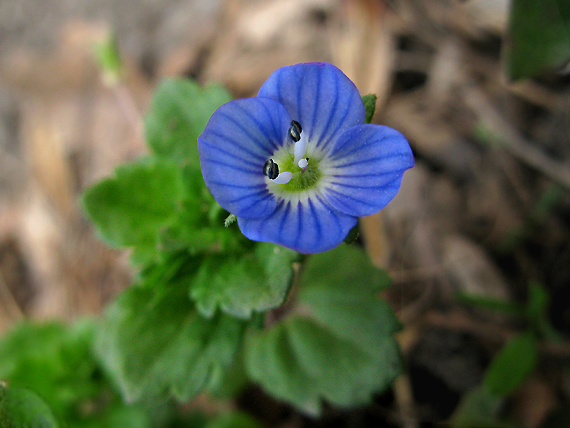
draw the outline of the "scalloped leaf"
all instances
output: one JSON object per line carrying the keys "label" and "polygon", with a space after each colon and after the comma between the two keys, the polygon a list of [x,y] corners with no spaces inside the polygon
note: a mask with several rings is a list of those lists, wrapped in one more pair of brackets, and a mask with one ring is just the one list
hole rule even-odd
{"label": "scalloped leaf", "polygon": [[127,401],[135,401],[145,397],[151,397],[170,392],[180,401],[189,400],[205,388],[212,379],[212,373],[231,365],[241,342],[244,322],[219,314],[211,319],[205,319],[196,312],[187,295],[185,284],[189,278],[183,278],[176,282],[152,289],[134,286],[125,291],[107,310],[96,340],[96,352],[103,364],[117,384]]}
{"label": "scalloped leaf", "polygon": [[192,254],[200,252],[212,252],[217,253],[227,251],[241,250],[247,241],[237,228],[224,227],[224,219],[228,214],[213,198],[206,187],[200,170],[189,165],[181,167],[183,180],[184,196],[178,211],[178,217],[168,226],[161,229],[159,236],[159,244],[162,250],[169,251],[188,250]]}
{"label": "scalloped leaf", "polygon": [[401,360],[398,346],[392,334],[401,326],[386,303],[377,298],[376,293],[387,286],[389,282],[385,274],[371,265],[362,251],[354,247],[341,246],[328,252],[311,256],[301,280],[297,311],[287,316],[279,323],[266,330],[250,332],[246,339],[245,354],[246,368],[251,378],[262,385],[268,392],[278,398],[290,402],[308,414],[320,415],[322,398],[342,408],[369,402],[373,394],[386,388],[401,372]]}
{"label": "scalloped leaf", "polygon": [[60,425],[49,407],[39,395],[32,391],[26,388],[12,387],[8,387],[4,384],[0,382],[0,426],[8,428],[55,428],[60,427]]}
{"label": "scalloped leaf", "polygon": [[107,243],[115,247],[121,247],[137,245],[152,251],[156,245],[160,228],[169,224],[175,217],[177,209],[183,194],[183,185],[180,170],[176,164],[168,161],[152,159],[142,159],[134,163],[125,165],[117,168],[113,177],[105,179],[97,183],[84,193],[82,200],[85,211],[90,219],[95,225],[98,232]]}
{"label": "scalloped leaf", "polygon": [[218,85],[211,85],[203,87],[190,80],[167,78],[160,82],[153,96],[150,109],[145,120],[145,133],[147,142],[156,155],[194,166],[199,168],[199,161],[197,145],[197,137],[201,134],[214,111],[221,105],[230,101],[231,97],[226,89]]}
{"label": "scalloped leaf", "polygon": [[92,378],[97,368],[90,351],[94,329],[94,323],[85,320],[68,327],[56,322],[37,324],[26,322],[18,325],[3,336],[0,341],[0,379],[8,382],[13,387],[24,387],[32,390],[41,396],[56,415],[63,420],[70,418],[74,414],[77,403],[90,400],[98,393],[99,383]]}
{"label": "scalloped leaf", "polygon": [[203,262],[190,290],[190,296],[196,303],[198,310],[206,317],[210,318],[218,308],[231,315],[241,318],[249,318],[254,311],[261,312],[280,306],[286,297],[293,275],[292,263],[299,258],[299,254],[292,250],[269,243],[259,243],[256,247],[254,253],[245,254],[239,257],[210,257]]}

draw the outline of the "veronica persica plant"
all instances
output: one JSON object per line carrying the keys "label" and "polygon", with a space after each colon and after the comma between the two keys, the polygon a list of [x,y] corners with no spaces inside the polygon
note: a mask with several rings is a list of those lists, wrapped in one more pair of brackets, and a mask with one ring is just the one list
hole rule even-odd
{"label": "veronica persica plant", "polygon": [[386,126],[365,124],[365,108],[357,88],[337,67],[327,63],[305,63],[277,69],[262,86],[256,98],[232,100],[215,111],[198,141],[201,166],[206,185],[220,205],[238,218],[238,224],[243,234],[251,240],[273,242],[303,253],[317,253],[331,249],[340,244],[357,222],[357,217],[374,214],[386,206],[399,190],[404,172],[414,164],[413,154],[405,137],[399,132]]}

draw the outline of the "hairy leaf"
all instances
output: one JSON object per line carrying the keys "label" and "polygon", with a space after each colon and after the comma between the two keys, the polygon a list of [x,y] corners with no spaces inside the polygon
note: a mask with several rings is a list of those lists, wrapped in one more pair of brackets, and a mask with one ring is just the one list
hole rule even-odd
{"label": "hairy leaf", "polygon": [[373,393],[385,389],[401,371],[401,364],[398,346],[392,335],[400,326],[388,305],[376,297],[377,292],[388,284],[386,275],[370,265],[363,251],[353,247],[341,246],[328,252],[312,256],[302,277],[298,298],[298,309],[267,330],[251,332],[247,338],[245,350],[246,368],[252,379],[258,382],[270,393],[279,398],[290,402],[307,413],[318,415],[321,410],[321,400],[325,399],[335,405],[346,407],[370,402]]}
{"label": "hairy leaf", "polygon": [[193,81],[178,79],[165,79],[159,85],[154,94],[148,114],[145,121],[145,132],[147,141],[154,153],[158,156],[167,158],[199,168],[199,162],[197,146],[197,137],[201,134],[213,112],[221,105],[231,100],[229,93],[221,86],[213,85],[203,88]]}
{"label": "hairy leaf", "polygon": [[87,214],[96,227],[100,235],[111,245],[117,247],[139,245],[153,250],[158,238],[159,229],[169,224],[175,216],[178,205],[182,197],[182,177],[176,164],[166,161],[144,159],[134,163],[122,166],[117,169],[114,177],[102,180],[86,191],[83,197],[83,204]]}
{"label": "hairy leaf", "polygon": [[99,391],[99,383],[92,377],[97,368],[95,362],[91,357],[90,350],[93,327],[92,322],[77,322],[71,329],[57,323],[36,325],[29,323],[21,324],[4,336],[0,342],[0,379],[7,381],[13,386],[29,388],[39,394],[56,414],[63,420],[73,414],[75,406],[81,401],[93,398]]}
{"label": "hairy leaf", "polygon": [[282,304],[286,296],[293,274],[292,263],[300,257],[295,251],[269,243],[261,243],[256,246],[254,253],[245,254],[238,257],[210,257],[204,261],[191,287],[190,294],[203,316],[211,317],[218,307],[228,314],[242,318],[249,318],[253,311],[262,312],[276,307]]}
{"label": "hairy leaf", "polygon": [[224,220],[227,216],[227,212],[223,210],[213,198],[205,186],[200,170],[189,165],[182,167],[184,194],[177,217],[169,226],[161,229],[159,237],[159,244],[162,250],[167,252],[181,250],[188,251],[193,254],[201,252],[214,253],[241,251],[244,247],[250,245],[237,228],[228,228],[224,226]]}
{"label": "hairy leaf", "polygon": [[34,392],[26,388],[12,387],[8,388],[5,384],[0,383],[0,426],[4,428],[56,428],[60,426],[48,405]]}
{"label": "hairy leaf", "polygon": [[128,401],[133,401],[170,392],[179,400],[189,400],[207,386],[214,370],[230,366],[241,341],[243,326],[242,322],[220,314],[208,320],[201,317],[194,309],[188,297],[183,278],[179,283],[171,283],[151,289],[135,286],[126,291],[108,308],[96,342],[96,352]]}

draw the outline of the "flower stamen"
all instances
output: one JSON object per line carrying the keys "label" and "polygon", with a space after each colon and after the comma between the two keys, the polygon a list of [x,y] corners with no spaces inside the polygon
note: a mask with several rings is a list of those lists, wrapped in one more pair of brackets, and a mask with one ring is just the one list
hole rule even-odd
{"label": "flower stamen", "polygon": [[288,133],[291,138],[295,143],[299,141],[301,138],[302,128],[299,122],[295,120],[292,120],[291,123],[292,126],[289,128]]}
{"label": "flower stamen", "polygon": [[263,174],[267,176],[268,178],[273,180],[274,179],[279,175],[279,168],[277,164],[272,159],[268,159],[265,163],[263,167]]}
{"label": "flower stamen", "polygon": [[274,179],[271,180],[277,184],[287,184],[291,179],[293,175],[291,172],[282,172]]}
{"label": "flower stamen", "polygon": [[295,120],[291,120],[291,125],[292,125],[289,129],[288,133],[291,138],[295,143],[294,150],[294,155],[295,163],[298,163],[305,155],[306,150],[308,141],[305,134],[302,130],[300,123]]}
{"label": "flower stamen", "polygon": [[273,159],[268,159],[265,163],[263,167],[263,174],[265,175],[274,182],[278,184],[284,184],[288,183],[291,179],[293,174],[290,172],[285,172],[279,173],[279,169],[278,164],[273,161]]}

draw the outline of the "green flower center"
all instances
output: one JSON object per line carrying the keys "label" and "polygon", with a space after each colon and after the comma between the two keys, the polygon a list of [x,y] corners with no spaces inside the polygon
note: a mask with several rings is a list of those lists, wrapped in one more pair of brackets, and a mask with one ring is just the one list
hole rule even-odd
{"label": "green flower center", "polygon": [[288,153],[283,157],[279,157],[279,159],[275,159],[279,167],[279,171],[290,171],[293,175],[291,179],[288,183],[282,184],[271,183],[270,188],[274,193],[297,193],[315,188],[317,186],[322,174],[319,168],[319,159],[315,158],[309,158],[308,164],[304,171],[295,163],[293,154]]}

